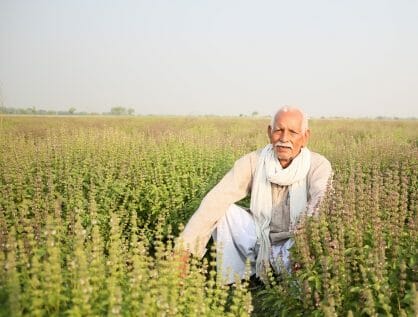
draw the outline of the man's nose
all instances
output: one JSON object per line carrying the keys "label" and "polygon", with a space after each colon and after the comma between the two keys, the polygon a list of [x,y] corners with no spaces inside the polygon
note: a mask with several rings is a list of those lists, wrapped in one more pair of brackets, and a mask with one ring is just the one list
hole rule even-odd
{"label": "man's nose", "polygon": [[284,130],[283,130],[280,136],[280,141],[283,142],[287,142],[288,140],[289,135],[288,131]]}

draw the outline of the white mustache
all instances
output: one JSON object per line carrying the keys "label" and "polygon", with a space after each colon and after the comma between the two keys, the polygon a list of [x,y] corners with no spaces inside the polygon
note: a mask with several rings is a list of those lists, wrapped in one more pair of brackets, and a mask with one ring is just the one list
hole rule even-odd
{"label": "white mustache", "polygon": [[284,143],[279,141],[275,143],[274,146],[275,147],[281,146],[282,147],[287,147],[291,149],[293,149],[293,147],[291,143]]}

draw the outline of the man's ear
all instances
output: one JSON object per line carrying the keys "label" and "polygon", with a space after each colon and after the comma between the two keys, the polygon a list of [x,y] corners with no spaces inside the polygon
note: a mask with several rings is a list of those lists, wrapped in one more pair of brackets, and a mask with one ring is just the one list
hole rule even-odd
{"label": "man's ear", "polygon": [[304,134],[304,139],[303,146],[306,146],[308,142],[310,135],[310,131],[311,130],[307,129]]}
{"label": "man's ear", "polygon": [[267,128],[268,136],[271,143],[272,141],[272,128],[269,124],[268,126],[268,130]]}

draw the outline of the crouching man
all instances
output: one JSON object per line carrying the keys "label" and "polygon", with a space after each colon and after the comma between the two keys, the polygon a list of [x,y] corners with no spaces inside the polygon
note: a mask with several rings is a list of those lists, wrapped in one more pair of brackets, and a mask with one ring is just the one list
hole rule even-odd
{"label": "crouching man", "polygon": [[[197,211],[193,215],[180,236],[184,249],[202,258],[206,250],[206,245],[212,234],[217,244],[218,254],[222,253],[222,261],[218,261],[218,272],[222,272],[226,283],[233,283],[235,274],[244,277],[247,258],[251,265],[251,272],[264,280],[267,267],[271,265],[278,271],[283,266],[290,271],[289,250],[293,244],[292,235],[302,214],[311,215],[315,212],[320,201],[325,193],[332,174],[330,162],[320,154],[312,152],[306,147],[310,134],[307,117],[300,109],[292,107],[283,107],[276,112],[267,130],[270,143],[263,148],[246,155],[237,160],[232,168],[212,190],[206,195]],[[251,195],[250,211],[248,211],[234,204],[248,195]]]}

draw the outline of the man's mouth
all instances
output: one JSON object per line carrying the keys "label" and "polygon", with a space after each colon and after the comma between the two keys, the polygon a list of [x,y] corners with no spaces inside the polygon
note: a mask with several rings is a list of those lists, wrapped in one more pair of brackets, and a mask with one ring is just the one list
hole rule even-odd
{"label": "man's mouth", "polygon": [[290,153],[291,149],[290,147],[278,146],[277,145],[276,150],[279,153]]}

